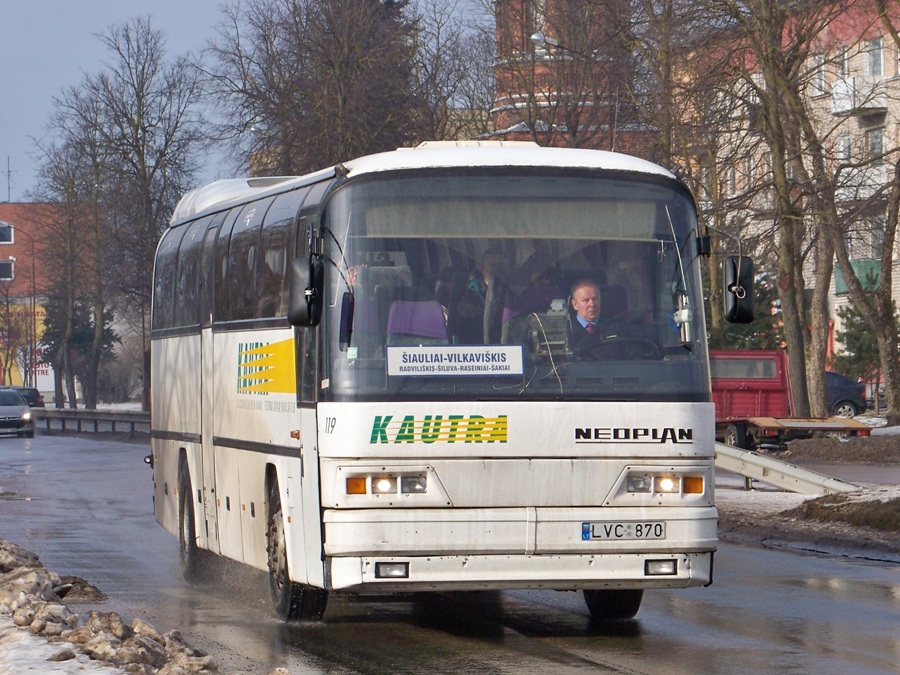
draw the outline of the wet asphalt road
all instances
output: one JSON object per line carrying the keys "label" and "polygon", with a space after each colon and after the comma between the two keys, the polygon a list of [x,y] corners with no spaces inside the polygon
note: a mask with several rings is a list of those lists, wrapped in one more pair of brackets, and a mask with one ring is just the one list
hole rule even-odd
{"label": "wet asphalt road", "polygon": [[715,583],[711,588],[647,592],[636,620],[607,625],[592,623],[580,594],[537,591],[411,598],[386,603],[333,598],[323,622],[285,625],[272,617],[265,575],[225,560],[215,566],[212,578],[194,588],[180,580],[175,539],[153,521],[151,471],[143,462],[148,445],[46,435],[34,439],[0,438],[0,537],[36,552],[51,571],[84,577],[111,597],[98,605],[71,605],[75,612],[95,608],[146,619],[162,630],[179,629],[190,643],[217,656],[223,673],[265,674],[279,665],[294,673],[418,673],[425,672],[544,673],[592,672],[603,673],[896,673],[900,657],[900,565],[857,561],[722,544],[716,558]]}

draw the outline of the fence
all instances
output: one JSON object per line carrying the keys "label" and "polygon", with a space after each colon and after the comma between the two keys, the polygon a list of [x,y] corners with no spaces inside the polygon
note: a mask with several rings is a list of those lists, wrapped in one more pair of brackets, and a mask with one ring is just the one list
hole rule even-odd
{"label": "fence", "polygon": [[36,426],[43,426],[49,431],[62,431],[91,432],[95,433],[108,432],[114,433],[121,432],[126,428],[132,437],[138,434],[149,434],[150,428],[150,414],[146,412],[47,408],[43,409],[35,408]]}

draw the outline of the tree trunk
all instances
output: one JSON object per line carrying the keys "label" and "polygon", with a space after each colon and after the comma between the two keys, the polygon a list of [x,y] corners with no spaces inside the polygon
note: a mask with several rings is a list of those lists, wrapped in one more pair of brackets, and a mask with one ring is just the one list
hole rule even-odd
{"label": "tree trunk", "polygon": [[810,322],[813,327],[809,335],[809,348],[806,353],[806,372],[811,416],[816,417],[830,416],[831,411],[827,409],[827,399],[825,387],[825,372],[830,320],[828,297],[831,277],[833,270],[833,249],[827,236],[821,236],[817,238],[816,255],[815,285],[810,308]]}
{"label": "tree trunk", "polygon": [[91,410],[96,409],[98,401],[98,389],[99,369],[104,343],[104,319],[103,302],[96,302],[93,309],[94,321],[92,341],[85,375],[84,390],[84,407]]}
{"label": "tree trunk", "polygon": [[76,380],[71,360],[71,350],[67,347],[64,353],[64,363],[69,409],[77,409],[77,399]]}

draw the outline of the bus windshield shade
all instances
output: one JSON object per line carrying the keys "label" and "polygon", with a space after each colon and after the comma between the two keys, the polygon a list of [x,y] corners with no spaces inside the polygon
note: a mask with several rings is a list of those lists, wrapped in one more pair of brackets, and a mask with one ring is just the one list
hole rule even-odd
{"label": "bus windshield shade", "polygon": [[600,176],[581,172],[545,174],[535,171],[499,174],[495,172],[380,175],[346,183],[329,200],[325,218],[326,307],[324,323],[327,397],[337,400],[559,399],[701,401],[708,397],[708,377],[694,207],[689,197],[674,181]]}

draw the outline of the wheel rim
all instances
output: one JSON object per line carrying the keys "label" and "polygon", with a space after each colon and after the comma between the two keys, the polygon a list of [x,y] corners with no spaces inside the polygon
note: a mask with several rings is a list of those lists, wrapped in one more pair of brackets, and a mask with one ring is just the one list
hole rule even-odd
{"label": "wheel rim", "polygon": [[734,447],[738,447],[737,429],[733,427],[729,427],[726,431],[724,441],[726,445],[729,445]]}
{"label": "wheel rim", "polygon": [[838,406],[836,410],[836,415],[842,417],[851,417],[855,416],[855,410],[853,406],[845,403]]}

